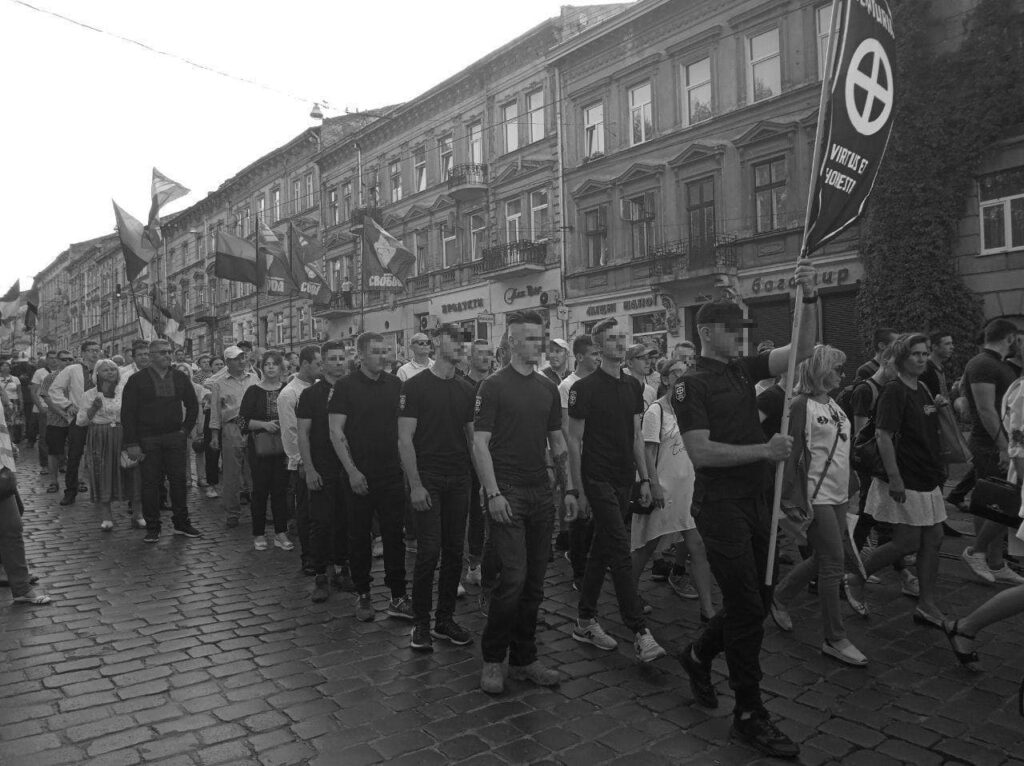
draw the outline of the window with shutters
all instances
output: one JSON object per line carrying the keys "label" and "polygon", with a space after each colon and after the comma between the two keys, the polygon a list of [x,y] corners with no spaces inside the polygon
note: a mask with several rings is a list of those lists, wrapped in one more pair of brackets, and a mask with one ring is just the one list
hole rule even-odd
{"label": "window with shutters", "polygon": [[584,267],[593,268],[606,265],[608,261],[608,238],[607,205],[601,205],[583,212],[583,248],[585,260]]}
{"label": "window with shutters", "polygon": [[755,348],[762,340],[772,340],[777,348],[787,344],[792,330],[792,319],[790,309],[790,298],[788,294],[772,298],[768,300],[748,300],[748,315],[757,325],[749,330],[749,340],[751,348]]}
{"label": "window with shutters", "polygon": [[822,342],[842,350],[846,355],[844,385],[852,381],[855,370],[867,360],[867,352],[860,336],[857,309],[857,290],[845,290],[833,292],[821,292],[820,309],[822,328]]}

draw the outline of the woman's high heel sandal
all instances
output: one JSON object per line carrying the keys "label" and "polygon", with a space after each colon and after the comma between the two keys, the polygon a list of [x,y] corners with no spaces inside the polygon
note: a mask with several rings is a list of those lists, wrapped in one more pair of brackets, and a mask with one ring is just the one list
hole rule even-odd
{"label": "woman's high heel sandal", "polygon": [[959,621],[957,621],[943,623],[943,629],[951,647],[957,659],[962,666],[972,672],[980,672],[981,668],[979,664],[980,660],[977,651],[972,648],[970,651],[964,652],[959,649],[956,642],[957,638],[974,642],[975,636],[968,635],[960,632],[958,628]]}

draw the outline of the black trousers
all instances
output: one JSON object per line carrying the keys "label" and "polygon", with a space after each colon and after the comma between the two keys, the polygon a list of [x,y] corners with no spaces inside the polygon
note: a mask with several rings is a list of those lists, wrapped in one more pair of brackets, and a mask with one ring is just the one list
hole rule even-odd
{"label": "black trousers", "polygon": [[406,593],[405,544],[403,537],[403,516],[405,508],[405,485],[402,475],[380,479],[367,478],[369,492],[365,495],[356,494],[346,481],[345,486],[345,503],[348,516],[349,550],[352,578],[359,594],[369,593],[372,580],[372,532],[374,516],[378,519],[384,552],[385,584],[390,589],[392,598],[404,597]]}
{"label": "black trousers", "polygon": [[204,449],[203,458],[205,462],[207,482],[210,486],[219,484],[220,478],[220,450],[214,450],[210,445],[211,438],[210,421],[210,411],[206,411],[204,415]]}
{"label": "black trousers", "polygon": [[468,474],[444,476],[421,472],[422,484],[429,494],[431,507],[425,511],[413,510],[417,540],[417,550],[413,575],[412,602],[416,621],[428,626],[431,613],[435,571],[440,560],[440,572],[437,582],[437,602],[436,621],[440,624],[453,617],[462,567],[462,557],[469,502],[470,480]]}
{"label": "black trousers", "polygon": [[[308,549],[307,560],[312,566],[316,574],[326,574],[328,565],[347,566],[349,562],[348,520],[344,502],[347,481],[341,473],[329,474],[321,474],[322,489],[308,492]],[[297,517],[301,536],[303,525],[301,517]]]}
{"label": "black trousers", "polygon": [[249,447],[249,458],[252,469],[252,480],[253,488],[250,507],[252,522],[252,531],[254,536],[264,536],[266,529],[266,513],[268,499],[270,503],[275,533],[285,532],[287,528],[287,496],[289,485],[289,473],[287,469],[287,458],[284,454],[265,456],[257,456],[254,448]]}
{"label": "black trousers", "polygon": [[73,494],[78,493],[79,479],[79,467],[84,453],[88,428],[72,424],[68,426],[67,463],[65,474],[65,490]]}
{"label": "black trousers", "polygon": [[[145,457],[141,464],[142,480],[142,511],[148,530],[154,529],[159,532],[161,528],[160,513],[160,492],[165,475],[169,482],[173,524],[177,527],[190,523],[186,499],[185,475],[186,437],[182,431],[176,432],[155,436],[142,437],[139,442]],[[73,485],[68,484],[77,488],[77,480]]]}

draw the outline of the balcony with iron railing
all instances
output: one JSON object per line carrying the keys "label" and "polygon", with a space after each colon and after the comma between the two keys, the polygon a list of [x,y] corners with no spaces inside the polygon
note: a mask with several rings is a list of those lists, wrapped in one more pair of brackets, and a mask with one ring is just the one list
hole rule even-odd
{"label": "balcony with iron railing", "polygon": [[339,319],[361,312],[363,305],[363,296],[353,290],[334,290],[331,294],[331,302],[327,305],[313,306],[313,316],[325,319]]}
{"label": "balcony with iron railing", "polygon": [[487,186],[488,174],[488,166],[484,164],[461,164],[454,166],[448,176],[447,182],[450,195],[457,201],[470,201],[485,194]]}
{"label": "balcony with iron railing", "polygon": [[482,258],[474,263],[474,271],[478,274],[486,274],[490,276],[513,276],[541,272],[546,269],[547,249],[547,242],[537,242],[529,240],[520,240],[512,242],[484,248],[482,252]]}
{"label": "balcony with iron railing", "polygon": [[737,268],[737,260],[735,244],[736,237],[731,235],[718,235],[713,239],[690,242],[684,240],[670,241],[650,248],[648,252],[649,266],[649,276],[652,282],[661,284],[691,277],[713,274],[733,274]]}

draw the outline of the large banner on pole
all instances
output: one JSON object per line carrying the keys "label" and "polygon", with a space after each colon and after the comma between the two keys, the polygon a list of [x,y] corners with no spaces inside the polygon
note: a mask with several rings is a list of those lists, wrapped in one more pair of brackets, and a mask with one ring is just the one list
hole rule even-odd
{"label": "large banner on pole", "polygon": [[835,237],[859,218],[865,207],[887,145],[893,125],[895,40],[891,11],[885,0],[845,0],[839,47],[832,73],[823,135],[817,137],[820,149],[809,214],[805,226],[802,254],[808,255]]}

